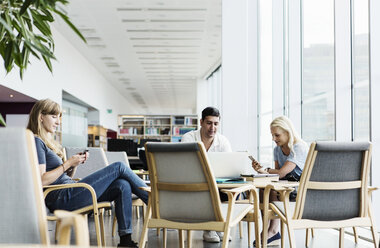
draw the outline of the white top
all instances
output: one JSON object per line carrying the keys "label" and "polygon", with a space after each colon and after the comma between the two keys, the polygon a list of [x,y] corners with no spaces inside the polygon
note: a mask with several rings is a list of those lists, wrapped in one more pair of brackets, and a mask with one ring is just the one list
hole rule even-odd
{"label": "white top", "polygon": [[[230,152],[232,151],[231,146],[227,138],[217,132],[215,135],[214,139],[208,151],[209,152]],[[201,137],[200,131],[201,129],[197,130],[191,131],[183,135],[181,142],[202,142]]]}

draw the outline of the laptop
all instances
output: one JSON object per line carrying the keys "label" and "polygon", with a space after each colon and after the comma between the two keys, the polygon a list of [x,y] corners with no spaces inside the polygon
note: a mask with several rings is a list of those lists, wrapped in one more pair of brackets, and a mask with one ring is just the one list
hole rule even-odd
{"label": "laptop", "polygon": [[238,178],[242,174],[251,174],[255,173],[251,165],[251,161],[248,157],[248,152],[209,152],[207,153],[211,169],[216,179],[217,178]]}

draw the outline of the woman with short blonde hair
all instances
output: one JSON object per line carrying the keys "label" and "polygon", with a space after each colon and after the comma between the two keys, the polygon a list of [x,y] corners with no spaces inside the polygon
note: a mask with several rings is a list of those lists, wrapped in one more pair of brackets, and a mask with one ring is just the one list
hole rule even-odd
{"label": "woman with short blonde hair", "polygon": [[[300,137],[296,131],[290,119],[284,116],[279,116],[272,121],[270,125],[271,135],[272,133],[272,140],[277,144],[273,151],[275,168],[263,168],[260,163],[254,160],[252,163],[252,167],[259,173],[266,174],[278,174],[281,180],[299,181],[306,159],[309,147]],[[280,219],[272,219],[269,224],[268,233],[268,245],[276,245],[281,238],[279,231]],[[278,200],[276,192],[271,191],[270,201],[274,201]],[[291,200],[295,200],[297,194],[292,192],[291,196]]]}

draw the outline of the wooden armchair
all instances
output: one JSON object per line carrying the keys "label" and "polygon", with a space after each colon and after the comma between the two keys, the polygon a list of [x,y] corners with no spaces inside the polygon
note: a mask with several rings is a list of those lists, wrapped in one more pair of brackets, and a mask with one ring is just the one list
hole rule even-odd
{"label": "wooden armchair", "polygon": [[[154,143],[145,144],[151,187],[151,192],[149,192],[149,202],[143,229],[140,240],[140,247],[145,247],[147,236],[148,228],[164,228],[179,229],[180,246],[183,247],[183,243],[182,230],[212,230],[224,232],[225,237],[229,236],[231,227],[237,224],[243,219],[246,214],[254,208],[254,204],[242,204],[236,203],[236,199],[240,192],[250,191],[256,203],[256,209],[258,209],[258,197],[254,185],[249,185],[229,190],[223,190],[228,196],[228,204],[221,204],[214,176],[210,168],[207,156],[203,144],[199,143]],[[222,247],[228,247],[228,237],[223,240]],[[191,238],[189,234],[187,246],[191,248]]]}
{"label": "wooden armchair", "polygon": [[[47,224],[47,219],[45,205],[43,200],[42,185],[34,137],[30,131],[23,128],[0,128],[0,169],[3,173],[3,177],[0,181],[0,193],[2,201],[0,205],[0,243],[5,244],[35,244],[50,245]],[[62,211],[56,211],[55,216],[61,224],[58,230],[58,244],[69,245],[71,228],[75,229],[76,245],[89,246],[89,238],[87,222],[82,216],[70,212]]]}
{"label": "wooden armchair", "polygon": [[[340,238],[339,247],[343,247],[343,231],[345,227],[369,226],[372,232],[374,247],[377,248],[379,244],[379,240],[374,221],[370,201],[370,194],[375,189],[368,186],[368,179],[370,167],[371,155],[371,144],[367,142],[318,142],[311,144],[310,148],[300,182],[297,198],[294,204],[289,203],[289,193],[294,190],[291,188],[268,186],[265,193],[268,194],[270,189],[277,190],[281,195],[282,202],[276,202],[269,204],[270,208],[276,213],[287,226],[289,235],[290,247],[295,247],[294,229],[317,228],[336,228],[340,229]],[[264,212],[264,224],[263,229],[267,231],[267,222],[268,214]],[[266,234],[264,231],[263,239],[265,248]]]}
{"label": "wooden armchair", "polygon": [[[92,200],[92,204],[82,208],[72,211],[74,213],[83,215],[87,216],[88,214],[93,213],[95,225],[95,229],[97,240],[97,246],[106,246],[104,228],[104,221],[103,217],[104,213],[104,210],[108,210],[112,208],[111,202],[97,202],[97,196],[95,190],[89,185],[85,183],[75,183],[73,184],[68,184],[54,185],[44,186],[44,197],[46,197],[50,192],[66,188],[70,188],[79,187],[86,188],[91,194]],[[79,176],[84,177],[107,165],[108,163],[103,150],[100,148],[89,148],[91,155],[89,159],[83,165],[79,166],[75,176],[77,176],[79,170]],[[83,151],[85,148],[69,148],[65,147],[65,153],[67,157],[71,157],[73,155]],[[56,235],[59,233],[58,230],[61,224],[57,217],[53,215],[48,215],[47,218],[50,221],[57,221],[56,226]]]}

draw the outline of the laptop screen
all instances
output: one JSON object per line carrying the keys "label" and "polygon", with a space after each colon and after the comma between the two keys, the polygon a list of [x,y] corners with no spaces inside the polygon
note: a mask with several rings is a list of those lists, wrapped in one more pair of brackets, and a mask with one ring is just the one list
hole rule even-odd
{"label": "laptop screen", "polygon": [[241,174],[255,174],[255,172],[251,166],[251,162],[249,158],[247,152],[210,152],[207,153],[211,169],[215,177],[240,177]]}

